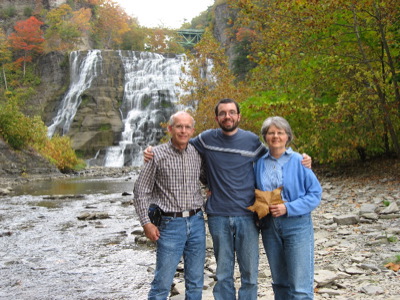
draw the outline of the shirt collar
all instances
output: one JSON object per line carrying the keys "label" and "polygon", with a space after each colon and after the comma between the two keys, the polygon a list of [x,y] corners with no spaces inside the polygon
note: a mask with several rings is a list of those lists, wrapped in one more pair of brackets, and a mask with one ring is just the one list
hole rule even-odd
{"label": "shirt collar", "polygon": [[171,138],[168,142],[168,146],[174,151],[178,153],[182,153],[186,151],[188,147],[189,144],[187,145],[185,149],[181,150],[177,148],[173,145]]}
{"label": "shirt collar", "polygon": [[[291,156],[294,152],[291,147],[287,147],[283,155],[281,156]],[[267,153],[262,157],[265,159],[277,159],[272,156],[272,154],[271,156],[269,151],[267,151]]]}

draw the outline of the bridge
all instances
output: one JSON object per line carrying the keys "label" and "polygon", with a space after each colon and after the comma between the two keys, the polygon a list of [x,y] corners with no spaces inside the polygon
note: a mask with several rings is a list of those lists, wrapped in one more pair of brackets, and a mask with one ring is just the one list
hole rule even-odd
{"label": "bridge", "polygon": [[177,33],[182,36],[183,40],[177,43],[181,44],[183,47],[188,48],[192,48],[195,44],[199,42],[204,31],[203,29],[181,29],[183,30],[178,30]]}

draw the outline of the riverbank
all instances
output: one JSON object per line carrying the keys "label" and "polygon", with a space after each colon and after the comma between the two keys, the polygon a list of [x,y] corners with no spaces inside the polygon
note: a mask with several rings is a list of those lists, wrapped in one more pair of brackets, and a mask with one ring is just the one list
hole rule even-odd
{"label": "riverbank", "polygon": [[[400,261],[396,263],[396,259],[400,260],[400,160],[376,160],[369,162],[336,168],[315,168],[323,188],[323,198],[321,204],[313,213],[315,232],[315,299],[335,299],[339,300],[358,299],[374,299],[397,300],[400,294]],[[260,242],[259,292],[259,299],[273,299],[270,273],[265,253]],[[209,240],[208,254],[206,263],[204,300],[211,300],[216,264],[212,254],[212,247]],[[170,299],[179,300],[183,299],[183,282],[180,278],[177,285],[177,290],[181,293]],[[240,286],[240,273],[236,267],[235,277],[236,281],[236,287]]]}
{"label": "riverbank", "polygon": [[[127,189],[111,196],[99,195],[72,197],[40,197],[33,200],[22,197],[2,196],[0,223],[1,262],[0,298],[15,295],[20,299],[54,299],[57,295],[63,299],[145,299],[154,268],[155,248],[148,245],[142,235],[136,219],[130,197],[122,197],[122,192],[130,192],[137,168],[117,169],[90,168],[79,174],[61,176],[79,176],[91,178],[123,178],[128,181]],[[377,160],[362,164],[330,168],[316,166],[314,170],[320,179],[324,191],[321,205],[313,213],[315,232],[315,299],[397,299],[400,294],[400,272],[391,269],[388,263],[393,262],[400,253],[400,160]],[[273,299],[270,274],[265,254],[260,242],[259,299]],[[212,243],[208,235],[203,300],[213,299],[212,294],[216,265],[212,252]],[[183,299],[184,287],[181,265],[176,274],[173,300]],[[18,178],[24,184],[32,183],[36,178]],[[240,275],[237,268],[235,274],[236,285],[240,286]],[[92,218],[82,219],[83,213],[88,213]],[[54,205],[49,207],[38,206],[38,201],[45,205]],[[17,187],[14,181],[9,188]],[[104,219],[95,219],[100,216],[108,216]],[[140,268],[133,272],[133,267]]]}

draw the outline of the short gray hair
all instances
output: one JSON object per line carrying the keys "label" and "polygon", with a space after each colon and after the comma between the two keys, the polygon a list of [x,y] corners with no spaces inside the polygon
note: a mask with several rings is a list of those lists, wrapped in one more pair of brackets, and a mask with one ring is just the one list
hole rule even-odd
{"label": "short gray hair", "polygon": [[263,123],[261,129],[261,133],[263,137],[264,141],[266,141],[265,137],[268,131],[271,126],[274,126],[285,131],[288,136],[288,140],[286,144],[287,147],[293,139],[293,133],[290,125],[287,120],[282,117],[278,116],[274,116],[266,119]]}
{"label": "short gray hair", "polygon": [[192,120],[192,124],[193,128],[195,126],[195,122],[194,118],[190,115],[191,114],[185,111],[177,111],[177,112],[170,116],[169,123],[170,126],[173,126],[175,123],[175,118],[179,115],[186,114],[190,116]]}

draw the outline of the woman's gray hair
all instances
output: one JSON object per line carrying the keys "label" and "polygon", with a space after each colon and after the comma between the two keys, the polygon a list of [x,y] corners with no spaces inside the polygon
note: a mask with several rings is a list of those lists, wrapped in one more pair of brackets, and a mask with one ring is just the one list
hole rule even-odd
{"label": "woman's gray hair", "polygon": [[282,117],[278,116],[274,116],[266,119],[263,123],[261,129],[261,133],[263,137],[264,141],[266,141],[265,137],[268,131],[271,126],[274,126],[285,131],[288,136],[288,140],[286,144],[287,147],[293,139],[293,133],[290,125],[287,120]]}

